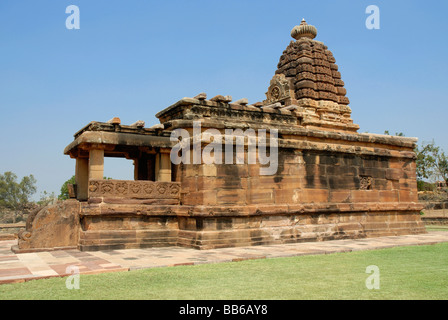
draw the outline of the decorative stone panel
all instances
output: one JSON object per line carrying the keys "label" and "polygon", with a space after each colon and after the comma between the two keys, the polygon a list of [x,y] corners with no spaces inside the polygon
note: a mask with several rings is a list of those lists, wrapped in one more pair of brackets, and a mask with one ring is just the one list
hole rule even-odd
{"label": "decorative stone panel", "polygon": [[370,190],[372,186],[372,177],[368,176],[360,176],[360,189],[363,190]]}
{"label": "decorative stone panel", "polygon": [[270,82],[270,85],[266,94],[267,98],[264,102],[266,104],[278,102],[283,101],[287,104],[290,104],[293,99],[295,99],[294,88],[291,84],[290,80],[286,78],[284,74],[278,74],[273,77]]}
{"label": "decorative stone panel", "polygon": [[113,197],[124,198],[147,199],[178,199],[180,194],[180,183],[176,182],[164,182],[123,180],[89,180],[89,197]]}

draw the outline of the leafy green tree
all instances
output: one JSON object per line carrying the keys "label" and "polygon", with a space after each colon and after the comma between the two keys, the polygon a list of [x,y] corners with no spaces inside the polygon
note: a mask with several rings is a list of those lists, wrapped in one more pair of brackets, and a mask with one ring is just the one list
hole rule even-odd
{"label": "leafy green tree", "polygon": [[30,202],[30,197],[37,191],[36,184],[36,180],[33,175],[26,176],[22,178],[20,182],[17,181],[17,176],[12,172],[8,171],[3,174],[0,174],[0,206],[10,209],[14,211],[14,220],[20,213]]}
{"label": "leafy green tree", "polygon": [[75,184],[76,182],[74,174],[71,178],[64,182],[64,183],[61,187],[60,191],[60,195],[58,197],[59,200],[64,200],[69,199],[68,184]]}
{"label": "leafy green tree", "polygon": [[437,147],[437,149],[433,154],[433,156],[435,160],[434,164],[435,170],[436,175],[445,182],[445,183],[448,187],[448,158],[444,151]]}
{"label": "leafy green tree", "polygon": [[416,168],[417,180],[423,181],[425,179],[429,179],[432,174],[434,158],[431,156],[431,152],[434,146],[434,141],[433,143],[424,145],[423,143],[421,147],[417,146],[415,149],[416,157]]}
{"label": "leafy green tree", "polygon": [[439,147],[435,145],[434,141],[430,142],[432,143],[423,144],[415,149],[416,154],[417,180],[422,181],[425,179],[442,179],[448,186],[448,158],[444,151]]}

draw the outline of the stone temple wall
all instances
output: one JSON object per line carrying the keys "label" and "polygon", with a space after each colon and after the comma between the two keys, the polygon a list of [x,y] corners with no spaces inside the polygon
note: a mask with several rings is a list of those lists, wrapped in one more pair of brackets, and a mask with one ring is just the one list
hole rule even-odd
{"label": "stone temple wall", "polygon": [[[201,248],[242,245],[249,245],[393,235],[426,232],[418,214],[421,208],[417,194],[414,153],[416,139],[367,134],[341,133],[309,129],[291,128],[288,118],[279,119],[269,115],[262,124],[254,122],[244,128],[278,128],[278,169],[274,175],[260,175],[260,164],[181,164],[176,178],[181,184],[181,203],[187,214],[179,215],[179,244]],[[204,101],[188,99],[167,110],[175,119],[169,121],[172,130],[177,127],[191,128],[196,115],[205,113],[202,109],[223,107]],[[238,118],[230,111],[235,107],[229,104],[227,113],[216,113],[215,117],[201,119],[202,129],[219,127],[216,122],[221,123],[220,132],[224,134],[226,128],[238,128]],[[282,111],[265,109],[264,113],[270,112],[279,115]],[[179,120],[179,112],[192,120]],[[247,148],[244,158],[247,159]]]}
{"label": "stone temple wall", "polygon": [[[185,168],[185,178],[182,183],[185,193],[183,200],[184,205],[192,205],[192,211],[188,217],[179,217],[179,228],[185,230],[179,234],[181,244],[206,247],[311,241],[330,239],[353,238],[418,233],[424,232],[424,227],[420,220],[415,183],[415,169],[412,161],[405,161],[378,156],[366,156],[347,154],[309,151],[285,150],[280,153],[281,172],[273,176],[259,176],[257,165],[216,165],[208,167],[205,172],[197,173],[193,165]],[[195,209],[195,205],[200,205],[200,210]]]}

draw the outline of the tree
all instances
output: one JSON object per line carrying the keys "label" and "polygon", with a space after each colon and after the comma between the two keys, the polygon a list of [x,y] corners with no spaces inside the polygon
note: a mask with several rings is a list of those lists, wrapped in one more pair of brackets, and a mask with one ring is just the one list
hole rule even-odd
{"label": "tree", "polygon": [[0,174],[0,206],[13,210],[14,214],[14,221],[16,216],[20,214],[20,211],[24,210],[26,206],[30,203],[30,197],[37,191],[36,184],[36,180],[33,175],[23,177],[21,181],[17,183],[17,176],[12,172],[8,171],[3,174]]}
{"label": "tree", "polygon": [[44,207],[54,203],[56,202],[58,198],[56,196],[54,192],[49,193],[45,190],[41,193],[40,198],[37,202],[37,203],[40,207]]}
{"label": "tree", "polygon": [[448,184],[448,157],[446,156],[444,151],[439,148],[437,148],[436,152],[434,152],[433,156],[435,160],[434,164],[436,175],[444,181],[447,186]]}
{"label": "tree", "polygon": [[58,197],[59,200],[64,200],[69,199],[68,184],[75,184],[76,182],[74,174],[71,178],[64,182],[64,183],[61,187],[60,191],[60,195]]}
{"label": "tree", "polygon": [[417,180],[422,181],[425,179],[442,179],[448,186],[448,158],[443,150],[439,147],[435,145],[434,141],[430,142],[432,143],[423,144],[419,149],[418,145],[415,150],[416,154]]}
{"label": "tree", "polygon": [[431,155],[432,151],[434,147],[434,141],[433,143],[424,145],[423,143],[421,147],[417,146],[415,149],[416,157],[416,170],[417,180],[423,181],[425,179],[429,179],[432,174],[433,168],[434,159]]}

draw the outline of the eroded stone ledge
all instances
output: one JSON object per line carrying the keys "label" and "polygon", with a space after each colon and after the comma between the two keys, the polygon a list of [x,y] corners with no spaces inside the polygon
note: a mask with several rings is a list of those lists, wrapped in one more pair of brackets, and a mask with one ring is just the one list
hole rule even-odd
{"label": "eroded stone ledge", "polygon": [[186,205],[182,206],[164,204],[154,205],[118,203],[84,204],[81,207],[80,216],[130,215],[141,216],[145,215],[152,216],[178,216],[201,217],[231,217],[257,216],[301,214],[315,213],[319,214],[338,213],[369,212],[385,212],[392,211],[415,212],[419,212],[424,208],[419,202],[385,202],[381,203],[369,202],[349,203],[323,202],[321,203],[285,204],[271,205],[249,205],[239,206],[235,205],[205,206],[201,205],[191,206]]}

